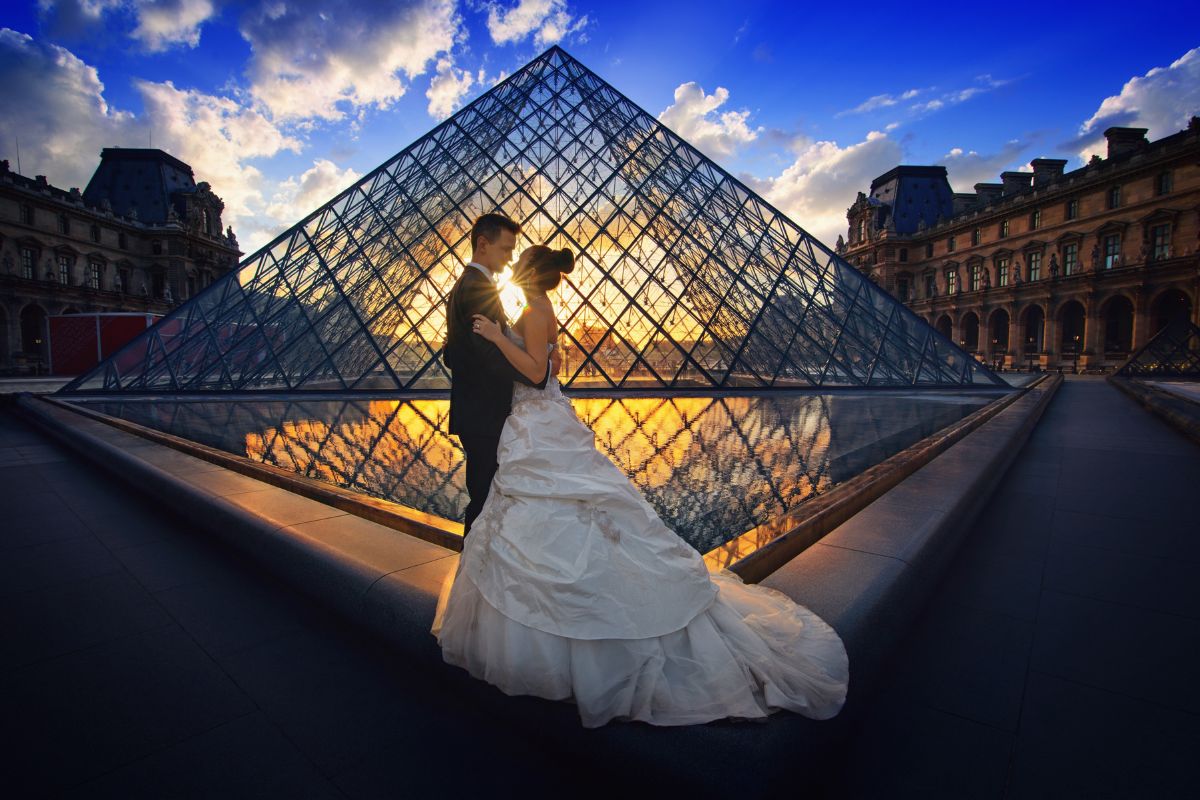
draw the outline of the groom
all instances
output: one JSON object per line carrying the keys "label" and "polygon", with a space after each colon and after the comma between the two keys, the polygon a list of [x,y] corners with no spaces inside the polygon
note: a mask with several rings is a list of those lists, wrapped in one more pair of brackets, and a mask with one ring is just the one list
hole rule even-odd
{"label": "groom", "polygon": [[459,437],[466,456],[466,483],[469,501],[465,514],[464,535],[468,533],[483,506],[497,468],[497,453],[500,434],[511,407],[513,381],[544,389],[547,378],[559,370],[559,358],[556,351],[550,360],[550,369],[540,382],[534,383],[511,365],[496,345],[473,333],[473,315],[482,314],[506,328],[506,321],[495,279],[511,260],[520,226],[502,214],[483,214],[476,220],[470,234],[472,257],[453,287],[447,301],[447,337],[442,360],[451,372],[449,432]]}

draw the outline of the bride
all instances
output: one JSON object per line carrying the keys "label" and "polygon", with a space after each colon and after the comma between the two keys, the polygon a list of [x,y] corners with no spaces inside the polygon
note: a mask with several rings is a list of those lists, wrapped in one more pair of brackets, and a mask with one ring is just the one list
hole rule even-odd
{"label": "bride", "polygon": [[[594,439],[552,377],[543,390],[515,384],[511,411],[500,438],[497,470],[484,506],[466,538],[456,573],[442,589],[433,626],[445,660],[510,693],[576,702],[584,727],[597,727],[615,719],[643,721],[655,725],[685,725],[727,718],[760,718],[784,708],[818,720],[836,716],[845,701],[849,660],[840,638],[822,619],[776,590],[745,584],[727,569],[710,574],[700,554],[666,526],[625,475],[595,447]],[[572,252],[535,245],[522,252],[512,278],[524,291],[528,303],[510,335],[484,316],[475,316],[474,331],[497,345],[513,367],[539,382],[559,326],[547,295],[574,266]]]}

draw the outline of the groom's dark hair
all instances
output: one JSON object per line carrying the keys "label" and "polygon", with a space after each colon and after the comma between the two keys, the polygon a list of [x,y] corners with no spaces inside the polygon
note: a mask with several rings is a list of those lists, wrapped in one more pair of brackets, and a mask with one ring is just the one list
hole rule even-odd
{"label": "groom's dark hair", "polygon": [[473,253],[478,245],[478,238],[482,236],[490,242],[495,242],[502,230],[507,230],[518,236],[520,232],[520,225],[501,213],[487,213],[479,217],[473,224],[470,235],[470,240]]}

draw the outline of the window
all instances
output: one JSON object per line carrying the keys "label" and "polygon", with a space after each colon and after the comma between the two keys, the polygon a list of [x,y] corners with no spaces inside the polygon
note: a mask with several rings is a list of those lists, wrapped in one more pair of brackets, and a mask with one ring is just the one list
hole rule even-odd
{"label": "window", "polygon": [[1033,252],[1028,254],[1028,281],[1035,281],[1040,280],[1041,272],[1042,252]]}
{"label": "window", "polygon": [[129,269],[120,269],[118,272],[120,283],[118,289],[124,293],[128,293],[131,289],[130,284],[131,275]]}
{"label": "window", "polygon": [[1010,259],[1006,257],[1001,257],[996,260],[997,278],[997,286],[1002,287],[1008,286],[1009,281]]}
{"label": "window", "polygon": [[1151,232],[1152,250],[1152,257],[1154,261],[1170,258],[1170,250],[1171,228],[1170,224],[1161,224],[1153,227]]}
{"label": "window", "polygon": [[999,232],[999,238],[1005,238],[1009,236],[1010,224],[1008,220],[1004,220],[1000,223]]}
{"label": "window", "polygon": [[980,289],[981,285],[982,269],[980,264],[977,263],[970,266],[969,281],[969,291],[976,291]]}
{"label": "window", "polygon": [[980,244],[981,238],[981,229],[977,228],[972,231],[971,238],[971,245],[976,246]]}
{"label": "window", "polygon": [[21,248],[21,263],[22,277],[28,280],[34,279],[37,256],[33,248]]}
{"label": "window", "polygon": [[92,289],[99,290],[102,271],[103,267],[99,261],[91,260],[88,266],[88,286]]}
{"label": "window", "polygon": [[1078,261],[1078,243],[1071,243],[1063,246],[1063,275],[1068,276],[1073,274],[1077,271]]}
{"label": "window", "polygon": [[933,254],[934,246],[932,242],[926,243],[925,254],[925,258],[932,258]]}
{"label": "window", "polygon": [[93,224],[90,229],[90,237],[93,242],[98,243],[101,241],[101,231],[99,225]]}
{"label": "window", "polygon": [[20,208],[20,220],[22,224],[32,226],[34,223],[34,212],[32,206],[23,203]]}
{"label": "window", "polygon": [[949,236],[947,242],[947,251],[951,252],[955,251],[956,245],[956,236]]}
{"label": "window", "polygon": [[1103,243],[1104,269],[1112,269],[1119,266],[1120,256],[1120,236],[1116,234],[1105,236]]}
{"label": "window", "polygon": [[158,255],[162,255],[162,243],[158,240],[153,240],[152,243],[152,250],[153,254]]}
{"label": "window", "polygon": [[1069,200],[1068,199],[1065,210],[1065,218],[1068,220],[1073,220],[1078,218],[1079,208],[1079,202],[1077,198],[1073,198]]}
{"label": "window", "polygon": [[925,294],[926,298],[933,298],[936,294],[936,277],[932,274],[925,275]]}
{"label": "window", "polygon": [[69,235],[70,231],[70,222],[66,214],[58,214],[58,233],[65,235]]}
{"label": "window", "polygon": [[857,225],[855,241],[859,244],[865,240],[865,218],[859,218]]}
{"label": "window", "polygon": [[188,276],[187,281],[187,290],[189,298],[196,294],[196,278],[193,276]]}
{"label": "window", "polygon": [[1171,171],[1165,171],[1156,176],[1155,183],[1155,190],[1157,195],[1164,195],[1170,193],[1173,188],[1173,177]]}
{"label": "window", "polygon": [[1036,230],[1041,227],[1042,219],[1041,209],[1035,209],[1030,216],[1030,230]]}
{"label": "window", "polygon": [[165,282],[163,273],[155,271],[152,276],[152,284],[153,298],[160,299],[165,295]]}
{"label": "window", "polygon": [[118,232],[118,247],[121,249],[127,249],[127,240],[125,232]]}
{"label": "window", "polygon": [[899,248],[899,262],[908,262],[908,252],[907,248]]}
{"label": "window", "polygon": [[1115,209],[1121,206],[1121,187],[1118,185],[1110,188],[1107,194],[1107,209]]}
{"label": "window", "polygon": [[957,292],[957,279],[958,275],[956,270],[947,270],[945,274],[947,289],[947,294],[953,294]]}
{"label": "window", "polygon": [[62,285],[66,286],[70,285],[71,276],[70,274],[71,260],[69,256],[60,254],[57,258],[58,268],[58,282]]}

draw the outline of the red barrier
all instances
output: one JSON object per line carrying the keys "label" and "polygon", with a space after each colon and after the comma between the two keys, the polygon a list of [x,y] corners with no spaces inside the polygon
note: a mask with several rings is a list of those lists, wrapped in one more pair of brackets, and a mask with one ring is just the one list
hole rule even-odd
{"label": "red barrier", "polygon": [[53,315],[49,317],[49,345],[51,374],[63,376],[77,375],[93,368],[101,361],[109,357],[159,319],[161,315],[145,313],[100,313],[87,314]]}

